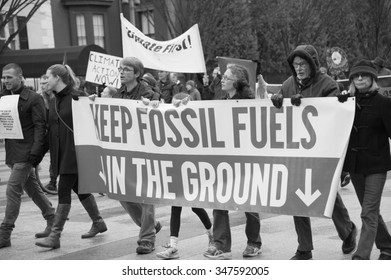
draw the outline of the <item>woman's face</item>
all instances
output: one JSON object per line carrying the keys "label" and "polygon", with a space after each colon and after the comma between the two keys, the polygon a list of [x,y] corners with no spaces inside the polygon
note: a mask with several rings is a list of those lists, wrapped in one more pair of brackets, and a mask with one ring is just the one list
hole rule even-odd
{"label": "woman's face", "polygon": [[46,90],[54,90],[58,84],[59,80],[59,77],[57,76],[53,76],[52,72],[49,70],[48,69],[46,73],[47,79]]}
{"label": "woman's face", "polygon": [[368,91],[372,84],[372,78],[370,75],[363,73],[359,74],[358,74],[353,77],[353,81],[355,86],[360,92],[363,92]]}
{"label": "woman's face", "polygon": [[222,90],[226,91],[230,91],[234,89],[233,85],[237,80],[235,76],[232,73],[230,69],[227,69],[224,74],[222,78],[221,85],[222,83]]}
{"label": "woman's face", "polygon": [[190,84],[186,84],[186,88],[189,92],[192,88],[192,86]]}

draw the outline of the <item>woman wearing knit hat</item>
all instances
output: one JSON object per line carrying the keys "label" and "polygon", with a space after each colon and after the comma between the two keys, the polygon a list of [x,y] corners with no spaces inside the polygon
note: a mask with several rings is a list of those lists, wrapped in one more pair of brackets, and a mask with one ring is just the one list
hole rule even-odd
{"label": "woman wearing knit hat", "polygon": [[352,260],[370,259],[372,249],[374,242],[380,251],[379,260],[391,260],[391,236],[380,214],[380,203],[387,175],[387,171],[391,169],[391,161],[389,141],[391,134],[391,99],[382,95],[378,92],[377,77],[377,71],[374,64],[368,60],[362,59],[352,66],[349,76],[350,84],[349,93],[356,97],[356,108],[354,121],[344,165],[344,170],[350,172],[352,182],[362,208],[361,214],[362,224],[361,233],[356,252],[352,256]]}
{"label": "woman wearing knit hat", "polygon": [[201,100],[201,96],[199,91],[198,91],[196,87],[196,83],[192,80],[188,80],[186,83],[186,88],[187,92],[190,96],[190,99],[195,101],[196,100]]}

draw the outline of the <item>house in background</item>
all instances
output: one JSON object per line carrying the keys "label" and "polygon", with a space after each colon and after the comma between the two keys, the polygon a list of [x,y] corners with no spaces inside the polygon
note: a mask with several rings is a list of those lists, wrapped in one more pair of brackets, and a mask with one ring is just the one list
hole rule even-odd
{"label": "house in background", "polygon": [[[0,54],[0,68],[11,61],[21,64],[26,77],[36,78],[47,69],[47,65],[62,63],[65,56],[69,65],[76,70],[76,75],[85,75],[88,59],[89,50],[100,51],[112,55],[122,57],[122,41],[121,36],[120,13],[145,34],[157,40],[169,40],[167,24],[153,6],[153,0],[51,0],[43,4],[40,8],[28,22],[26,27],[9,46],[10,50]],[[8,37],[26,17],[27,12],[22,11],[14,21],[8,25],[5,29],[0,31],[0,42],[5,41]]]}

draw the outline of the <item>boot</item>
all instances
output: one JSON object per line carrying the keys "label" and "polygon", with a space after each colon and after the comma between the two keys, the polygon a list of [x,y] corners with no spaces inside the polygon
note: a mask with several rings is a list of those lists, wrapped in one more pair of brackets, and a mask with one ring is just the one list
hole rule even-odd
{"label": "boot", "polygon": [[55,215],[53,215],[53,216],[47,219],[47,225],[45,229],[43,230],[45,231],[40,232],[35,234],[35,238],[41,238],[48,237],[51,232],[51,231],[53,224]]}
{"label": "boot", "polygon": [[0,227],[0,250],[1,248],[10,247],[11,245],[10,237],[13,229],[13,226],[7,225],[9,224],[2,223]]}
{"label": "boot", "polygon": [[36,241],[35,245],[42,247],[55,249],[60,248],[60,239],[61,233],[70,211],[71,205],[69,204],[59,204],[57,208],[57,211],[55,215],[53,225],[51,231],[51,232],[48,237],[47,237],[41,241]]}
{"label": "boot", "polygon": [[81,236],[82,239],[89,238],[91,238],[95,236],[99,233],[103,233],[103,232],[107,231],[107,227],[103,219],[100,215],[100,213],[97,206],[96,201],[93,195],[90,195],[90,196],[82,201],[81,202],[93,222],[91,229],[86,233]]}

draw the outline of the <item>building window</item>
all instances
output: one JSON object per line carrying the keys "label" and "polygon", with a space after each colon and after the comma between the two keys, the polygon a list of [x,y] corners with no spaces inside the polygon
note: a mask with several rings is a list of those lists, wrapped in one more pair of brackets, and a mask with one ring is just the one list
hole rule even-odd
{"label": "building window", "polygon": [[18,16],[17,19],[18,27],[24,26],[24,28],[20,30],[19,35],[19,41],[20,49],[29,49],[28,37],[27,28],[26,29],[27,23],[27,18],[22,16]]}
{"label": "building window", "polygon": [[93,15],[93,28],[94,40],[94,44],[95,44],[103,48],[105,48],[105,44],[104,41],[105,37],[104,30],[104,19],[103,15]]}
{"label": "building window", "polygon": [[[0,42],[4,43],[7,41],[11,34],[13,34],[16,30],[17,23],[15,17],[14,19],[8,22],[4,29],[0,30]],[[17,36],[9,43],[8,47],[13,50],[16,50],[17,48],[18,36]],[[3,18],[0,14],[0,22],[3,22]]]}
{"label": "building window", "polygon": [[86,28],[84,15],[80,14],[78,14],[77,16],[76,14],[76,19],[77,37],[77,41],[79,46],[83,45],[87,45]]}
{"label": "building window", "polygon": [[155,32],[154,23],[153,10],[147,10],[139,12],[141,23],[141,31],[146,35],[152,38],[154,38]]}

